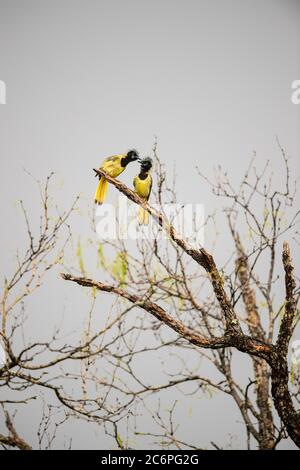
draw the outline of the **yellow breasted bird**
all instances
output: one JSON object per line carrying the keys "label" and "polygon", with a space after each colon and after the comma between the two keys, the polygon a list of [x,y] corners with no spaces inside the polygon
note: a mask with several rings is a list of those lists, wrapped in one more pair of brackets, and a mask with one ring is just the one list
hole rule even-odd
{"label": "yellow breasted bird", "polygon": [[[102,169],[106,172],[112,177],[117,177],[124,171],[126,167],[130,162],[138,160],[139,156],[137,150],[129,150],[126,154],[122,154],[114,155],[105,159],[100,167]],[[108,185],[108,181],[102,176],[101,176],[96,190],[94,199],[96,204],[101,204],[105,201]]]}
{"label": "yellow breasted bird", "polygon": [[[150,173],[152,166],[152,159],[148,157],[141,160],[139,160],[141,164],[141,169],[139,175],[135,176],[133,183],[136,192],[142,199],[148,200],[151,192],[152,184],[152,178]],[[138,219],[140,225],[147,225],[149,221],[149,214],[146,210],[139,206]]]}

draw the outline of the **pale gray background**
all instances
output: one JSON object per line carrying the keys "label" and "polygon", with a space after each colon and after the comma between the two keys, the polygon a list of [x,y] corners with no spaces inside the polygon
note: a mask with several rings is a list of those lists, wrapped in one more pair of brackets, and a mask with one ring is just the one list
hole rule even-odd
{"label": "pale gray background", "polygon": [[[79,192],[88,200],[92,199],[95,182],[91,174],[91,168],[98,165],[105,156],[135,147],[143,154],[149,154],[156,134],[159,140],[159,153],[162,160],[171,167],[175,161],[179,177],[178,200],[205,203],[209,212],[215,204],[194,170],[198,164],[204,173],[211,174],[212,166],[220,164],[229,170],[237,181],[255,148],[260,159],[271,158],[278,163],[278,150],[274,140],[276,134],[292,159],[293,175],[299,174],[299,139],[300,107],[291,103],[291,82],[300,78],[300,2],[296,0],[224,0],[203,1],[187,0],[122,0],[58,0],[0,0],[0,78],[7,84],[7,105],[0,105],[1,211],[1,275],[13,269],[12,255],[23,242],[23,229],[15,201],[22,197],[32,212],[37,214],[37,194],[32,181],[23,171],[23,167],[40,179],[54,169],[64,184],[61,196],[66,204]],[[234,420],[235,406],[222,397],[203,407],[203,419],[213,412],[214,420],[197,432],[205,445],[212,439],[220,443],[228,443],[228,432],[243,446],[239,415]],[[31,301],[31,315],[38,320],[43,311],[43,323],[50,315],[59,317],[64,304],[68,318],[68,291],[54,278],[52,282],[57,294],[49,297],[46,288],[36,301]],[[83,428],[76,422],[74,445],[85,448],[99,446],[99,442],[82,432]],[[68,319],[72,326],[80,325],[86,307],[80,291],[76,299],[77,308]],[[25,413],[19,424],[25,437],[31,437],[30,412]],[[131,167],[122,180],[130,183],[135,170]],[[89,229],[88,222],[81,220],[83,232]],[[228,414],[228,419],[216,419],[223,412]],[[110,200],[116,195],[111,191]]]}

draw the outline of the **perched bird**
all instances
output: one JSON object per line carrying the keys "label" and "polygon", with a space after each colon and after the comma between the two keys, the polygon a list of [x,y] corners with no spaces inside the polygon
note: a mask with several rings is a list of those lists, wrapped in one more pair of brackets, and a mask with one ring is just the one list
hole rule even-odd
{"label": "perched bird", "polygon": [[[112,177],[116,177],[120,175],[125,169],[128,164],[139,159],[138,151],[134,150],[130,150],[125,154],[121,154],[112,156],[105,159],[100,167],[102,169],[106,172]],[[105,201],[107,190],[108,185],[108,181],[102,176],[100,176],[98,185],[96,190],[94,199],[96,204],[101,204]]]}
{"label": "perched bird", "polygon": [[[139,175],[135,176],[133,183],[136,192],[142,199],[148,200],[151,192],[152,184],[152,178],[150,173],[152,166],[152,159],[148,157],[143,159],[139,160],[141,164],[141,169]],[[149,214],[146,210],[139,206],[138,219],[140,225],[147,225],[149,221]]]}

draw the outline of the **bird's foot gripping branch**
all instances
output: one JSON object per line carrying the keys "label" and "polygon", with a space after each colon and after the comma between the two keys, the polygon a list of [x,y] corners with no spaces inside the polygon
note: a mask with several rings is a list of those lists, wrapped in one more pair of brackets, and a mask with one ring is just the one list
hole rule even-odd
{"label": "bird's foot gripping branch", "polygon": [[[242,295],[246,308],[251,335],[244,334],[240,319],[236,312],[234,303],[225,291],[223,278],[218,269],[212,255],[203,248],[194,248],[184,239],[178,233],[165,217],[162,211],[156,210],[144,199],[130,189],[124,184],[100,169],[95,171],[97,175],[104,178],[131,201],[141,206],[156,222],[159,226],[168,231],[170,242],[196,262],[207,274],[219,308],[222,313],[224,328],[223,335],[207,337],[199,333],[196,329],[192,329],[169,313],[157,303],[137,294],[131,289],[103,283],[84,277],[78,277],[63,273],[63,279],[100,291],[111,293],[125,299],[135,306],[144,310],[175,331],[182,338],[197,347],[221,351],[225,348],[234,348],[250,356],[253,360],[257,376],[261,376],[261,383],[257,384],[261,402],[259,404],[265,422],[271,419],[268,398],[268,387],[269,367],[271,371],[272,393],[275,407],[286,429],[296,445],[300,446],[300,417],[295,408],[289,389],[289,376],[287,359],[288,347],[293,329],[293,323],[297,312],[295,292],[295,283],[292,264],[288,244],[284,243],[283,254],[283,264],[285,275],[286,297],[285,308],[277,341],[274,345],[264,333],[255,304],[253,293],[249,285],[250,271],[240,243],[237,251],[240,267],[237,271],[242,287]],[[265,434],[263,447],[271,448],[275,445],[273,432],[270,427],[269,435]],[[256,436],[255,431],[248,422],[250,431]],[[248,418],[246,410],[244,416],[246,423]]]}

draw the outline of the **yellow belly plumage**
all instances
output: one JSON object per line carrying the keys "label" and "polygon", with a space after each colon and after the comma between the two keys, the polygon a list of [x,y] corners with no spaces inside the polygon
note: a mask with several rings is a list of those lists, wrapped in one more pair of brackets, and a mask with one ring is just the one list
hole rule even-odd
{"label": "yellow belly plumage", "polygon": [[[123,154],[119,154],[121,155],[116,155],[109,157],[105,159],[100,168],[107,172],[111,177],[118,177],[125,169],[125,167],[121,165],[122,158],[126,156]],[[108,187],[108,181],[103,177],[101,177],[96,190],[94,199],[97,204],[101,204],[105,201]]]}
{"label": "yellow belly plumage", "polygon": [[134,187],[136,192],[139,196],[144,198],[148,198],[150,193],[152,180],[150,175],[148,175],[146,179],[142,180],[137,176],[134,179]]}
{"label": "yellow belly plumage", "polygon": [[[148,176],[144,179],[143,180],[138,177],[140,176],[135,177],[133,182],[135,190],[136,193],[142,198],[146,200],[148,200],[148,199],[150,195],[152,184],[152,179],[150,175],[148,173]],[[138,221],[140,225],[148,225],[149,221],[149,214],[146,210],[141,207],[139,207],[138,216]]]}

